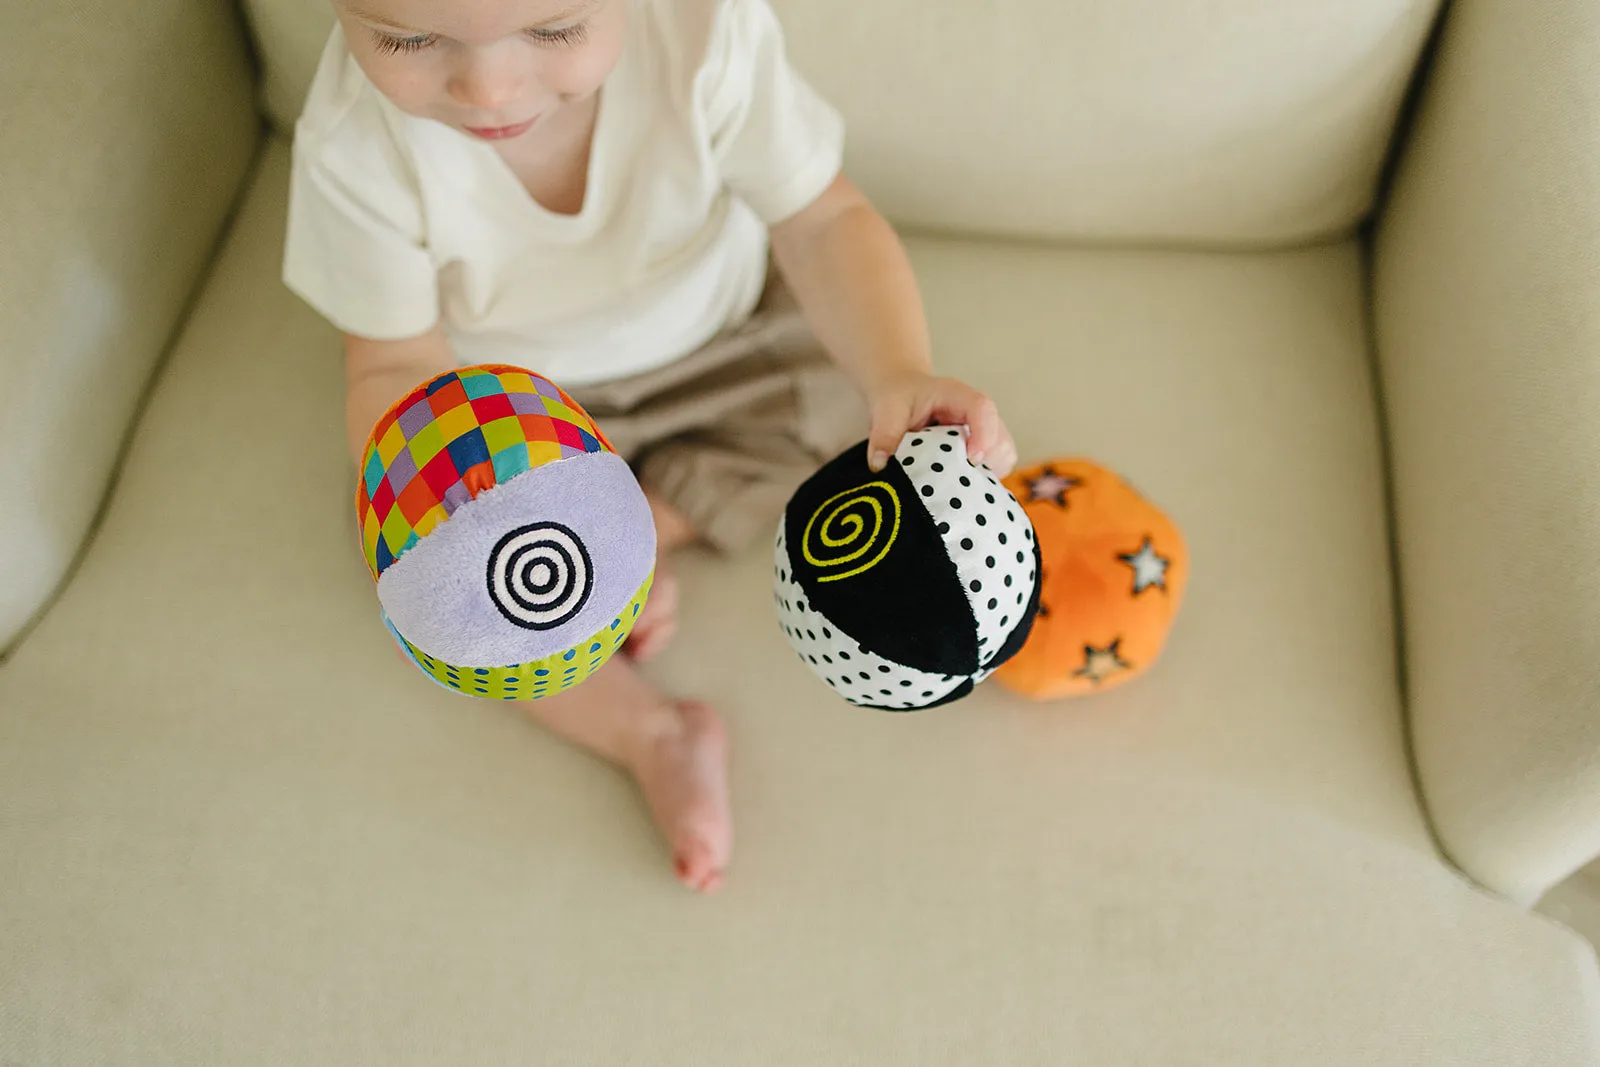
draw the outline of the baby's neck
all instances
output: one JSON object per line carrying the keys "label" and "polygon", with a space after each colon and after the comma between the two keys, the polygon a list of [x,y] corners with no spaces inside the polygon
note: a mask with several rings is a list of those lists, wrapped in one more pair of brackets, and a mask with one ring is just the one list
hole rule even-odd
{"label": "baby's neck", "polygon": [[581,101],[566,105],[542,119],[527,133],[510,141],[497,143],[493,146],[511,168],[533,199],[547,210],[559,214],[578,214],[586,198],[589,164],[598,114],[599,92]]}

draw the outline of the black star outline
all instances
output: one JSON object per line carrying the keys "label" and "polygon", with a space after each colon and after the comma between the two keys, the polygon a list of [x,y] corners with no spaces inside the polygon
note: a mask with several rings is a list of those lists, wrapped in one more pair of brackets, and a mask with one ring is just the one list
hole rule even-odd
{"label": "black star outline", "polygon": [[[1078,479],[1065,475],[1057,474],[1052,466],[1046,466],[1039,476],[1027,480],[1028,502],[1051,502],[1064,509],[1068,506],[1067,495],[1071,490],[1080,486],[1082,482]],[[1060,483],[1053,493],[1041,494],[1038,487],[1048,479],[1054,479]]]}
{"label": "black star outline", "polygon": [[1153,539],[1146,534],[1139,549],[1132,553],[1118,555],[1117,559],[1132,569],[1132,595],[1136,597],[1150,588],[1158,588],[1164,593],[1168,591],[1166,580],[1172,561],[1170,557],[1164,557],[1154,550]]}
{"label": "black star outline", "polygon": [[1097,686],[1117,672],[1132,669],[1133,665],[1120,657],[1120,637],[1112,641],[1105,649],[1098,649],[1087,643],[1084,647],[1084,666],[1073,672],[1073,677],[1087,678]]}

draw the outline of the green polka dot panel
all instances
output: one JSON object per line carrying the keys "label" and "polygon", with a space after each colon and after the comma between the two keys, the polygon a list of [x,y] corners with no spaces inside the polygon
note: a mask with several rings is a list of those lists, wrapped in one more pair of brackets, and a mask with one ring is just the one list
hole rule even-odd
{"label": "green polka dot panel", "polygon": [[466,667],[449,664],[420,650],[390,628],[420,668],[442,686],[469,695],[487,699],[532,700],[562,692],[584,681],[620,648],[631,632],[652,588],[654,575],[652,571],[624,610],[604,628],[563,652],[523,664],[499,667]]}

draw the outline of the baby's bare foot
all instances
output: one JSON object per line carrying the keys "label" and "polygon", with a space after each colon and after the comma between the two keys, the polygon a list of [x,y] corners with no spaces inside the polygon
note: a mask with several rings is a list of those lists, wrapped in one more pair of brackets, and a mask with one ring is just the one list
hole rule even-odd
{"label": "baby's bare foot", "polygon": [[656,821],[673,852],[676,874],[685,885],[702,892],[712,892],[721,886],[731,851],[732,830],[727,787],[727,746],[725,730],[714,711],[703,703],[683,702],[672,706],[676,713],[672,722],[663,721],[663,728],[644,739],[630,765]]}
{"label": "baby's bare foot", "polygon": [[613,657],[585,682],[568,691],[521,704],[528,717],[624,768],[634,776],[673,854],[679,879],[701,892],[714,890],[722,881],[731,850],[731,820],[726,779],[727,747],[723,726],[710,708],[698,703],[672,703],[661,696],[626,657]]}

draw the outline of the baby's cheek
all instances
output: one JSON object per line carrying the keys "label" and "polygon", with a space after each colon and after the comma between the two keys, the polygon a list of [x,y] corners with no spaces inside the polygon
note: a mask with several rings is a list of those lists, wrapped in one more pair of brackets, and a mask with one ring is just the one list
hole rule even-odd
{"label": "baby's cheek", "polygon": [[389,57],[373,52],[365,57],[358,54],[356,58],[368,78],[379,91],[404,112],[421,117],[433,117],[433,112],[444,97],[444,80],[434,69],[434,64],[422,62],[415,56]]}
{"label": "baby's cheek", "polygon": [[546,88],[562,99],[568,101],[586,98],[599,90],[620,59],[625,39],[627,4],[611,3],[592,20],[589,37],[582,47],[546,53],[540,74]]}

